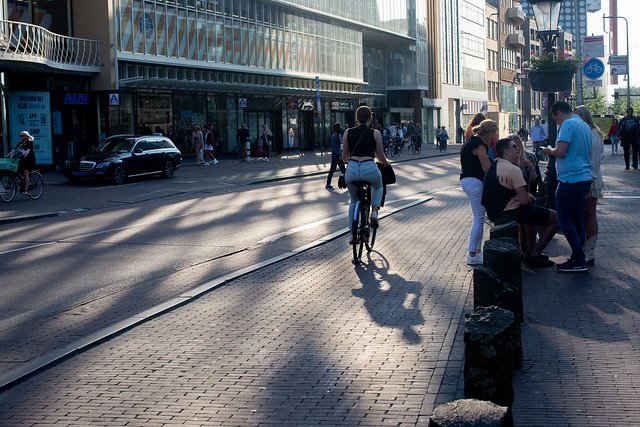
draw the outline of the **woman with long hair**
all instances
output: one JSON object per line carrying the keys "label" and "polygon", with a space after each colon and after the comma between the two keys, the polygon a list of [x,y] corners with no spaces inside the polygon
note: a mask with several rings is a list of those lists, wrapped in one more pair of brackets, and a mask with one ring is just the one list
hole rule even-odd
{"label": "woman with long hair", "polygon": [[492,120],[486,119],[473,128],[474,135],[463,143],[460,153],[461,168],[460,183],[469,200],[473,215],[473,220],[469,238],[467,262],[468,265],[478,265],[483,263],[483,257],[481,252],[485,211],[481,203],[484,177],[491,164],[488,154],[488,147],[498,140],[499,126]]}
{"label": "woman with long hair", "polygon": [[594,251],[597,240],[598,231],[598,223],[596,213],[597,202],[603,195],[604,183],[601,168],[602,159],[604,156],[604,145],[601,131],[595,123],[589,110],[586,106],[581,105],[573,109],[578,114],[583,121],[590,127],[592,135],[592,141],[590,153],[591,172],[593,177],[591,186],[586,196],[584,210],[585,222],[586,240],[583,248],[587,264],[592,265],[595,263]]}
{"label": "woman with long hair", "polygon": [[481,113],[476,113],[472,118],[467,125],[463,138],[463,142],[465,142],[474,135],[473,127],[474,129],[474,127],[479,125],[482,121],[486,119],[485,115]]}

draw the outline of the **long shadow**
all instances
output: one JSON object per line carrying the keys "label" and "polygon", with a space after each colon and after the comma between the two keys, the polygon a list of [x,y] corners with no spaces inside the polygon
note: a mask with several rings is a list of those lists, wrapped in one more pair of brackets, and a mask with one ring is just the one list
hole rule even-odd
{"label": "long shadow", "polygon": [[423,340],[415,329],[416,325],[422,325],[425,321],[420,309],[420,300],[422,284],[416,281],[408,281],[398,274],[389,272],[389,265],[386,259],[379,252],[380,259],[375,261],[369,252],[366,264],[358,264],[355,268],[361,284],[361,288],[353,289],[351,294],[364,300],[364,305],[373,321],[380,325],[400,330],[405,341],[411,344],[419,344]]}

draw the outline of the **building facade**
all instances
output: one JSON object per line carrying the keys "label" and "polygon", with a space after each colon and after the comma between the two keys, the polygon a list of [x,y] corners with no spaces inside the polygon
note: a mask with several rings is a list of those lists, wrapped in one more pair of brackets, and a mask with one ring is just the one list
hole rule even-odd
{"label": "building facade", "polygon": [[[59,68],[49,62],[35,70],[8,50],[0,55],[6,117],[14,117],[15,95],[38,93],[39,114],[50,117],[49,129],[41,129],[42,141],[54,155],[45,157],[38,153],[40,164],[58,164],[64,159],[86,151],[105,136],[121,133],[145,133],[159,131],[170,134],[185,155],[193,151],[191,136],[193,127],[212,123],[221,135],[220,151],[234,150],[236,130],[244,122],[255,139],[263,123],[273,131],[275,151],[319,149],[327,145],[332,123],[353,124],[355,108],[362,103],[372,107],[379,121],[421,121],[426,130],[434,119],[436,111],[433,88],[429,21],[436,0],[358,0],[351,2],[296,0],[279,1],[255,0],[57,0],[46,3],[35,0],[3,0],[3,23],[7,26],[26,25],[90,45],[95,51],[92,64],[76,69]],[[3,127],[6,150],[22,127],[9,121]],[[35,46],[43,40],[30,39]],[[68,56],[78,58],[78,51]]]}

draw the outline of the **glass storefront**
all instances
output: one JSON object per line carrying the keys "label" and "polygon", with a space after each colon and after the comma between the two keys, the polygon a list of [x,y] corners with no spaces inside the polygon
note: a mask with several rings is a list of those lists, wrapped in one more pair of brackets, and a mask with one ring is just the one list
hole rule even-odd
{"label": "glass storefront", "polygon": [[201,1],[119,0],[118,7],[119,24],[118,50],[123,53],[142,54],[174,59],[194,61],[191,65],[202,67],[209,63],[247,66],[289,72],[318,74],[358,80],[362,80],[362,64],[351,59],[362,57],[362,34],[343,22],[333,21],[266,2],[251,0]]}

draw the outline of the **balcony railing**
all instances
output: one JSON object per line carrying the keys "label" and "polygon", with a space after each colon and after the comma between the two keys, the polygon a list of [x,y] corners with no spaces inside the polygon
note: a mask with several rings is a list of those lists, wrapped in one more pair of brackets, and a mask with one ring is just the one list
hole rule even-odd
{"label": "balcony railing", "polygon": [[39,26],[18,22],[0,20],[0,61],[6,64],[11,61],[26,62],[33,66],[38,64],[42,66],[63,71],[76,72],[98,73],[100,69],[100,46],[98,41],[94,40],[70,37],[53,33]]}

